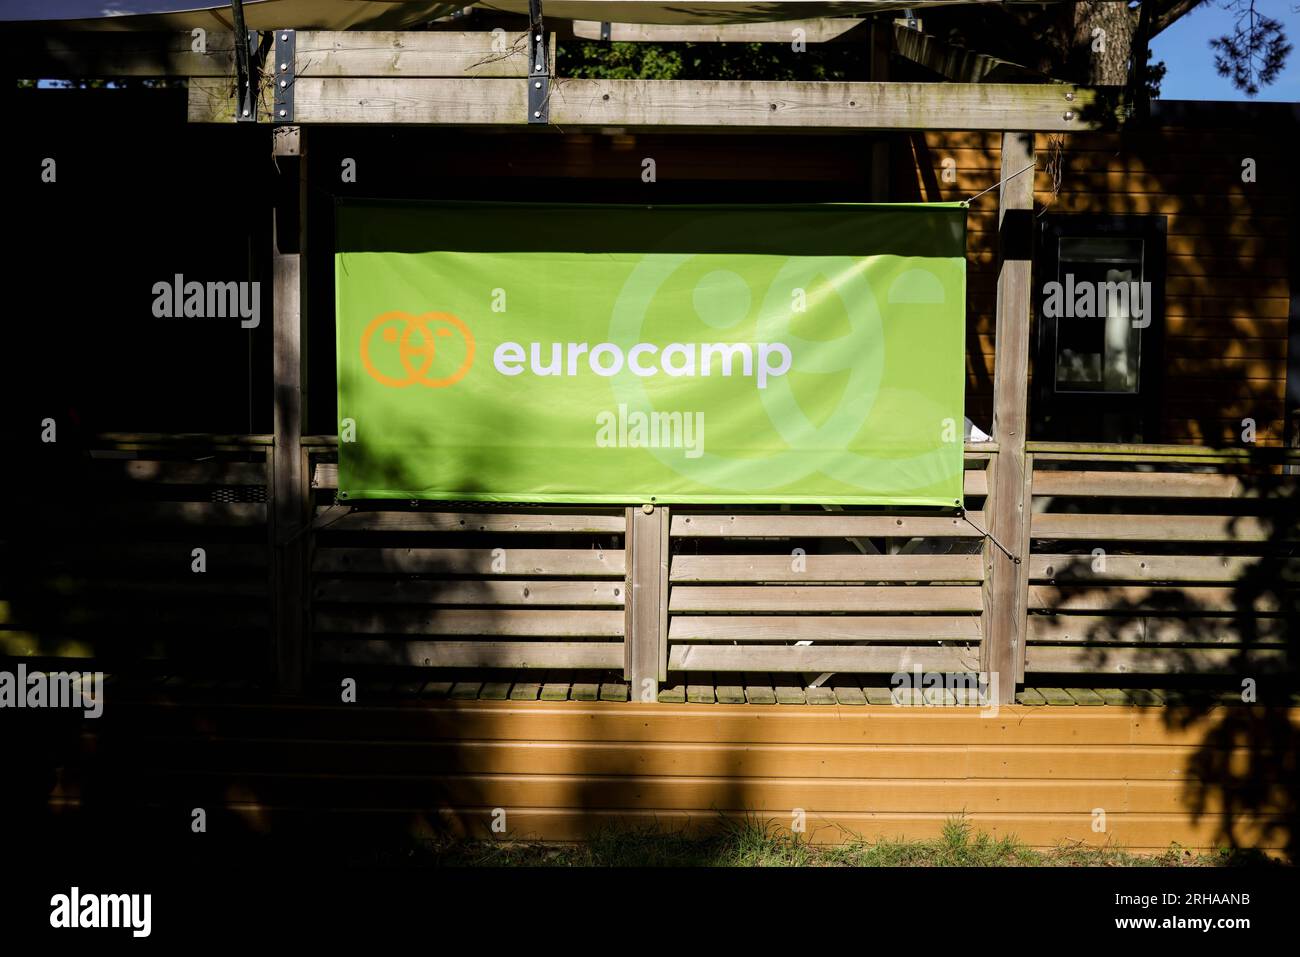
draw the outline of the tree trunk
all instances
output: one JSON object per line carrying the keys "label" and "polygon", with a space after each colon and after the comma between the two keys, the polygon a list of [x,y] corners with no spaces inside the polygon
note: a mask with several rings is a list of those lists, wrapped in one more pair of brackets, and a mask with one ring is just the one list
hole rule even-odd
{"label": "tree trunk", "polygon": [[1137,25],[1137,12],[1130,10],[1127,3],[1122,0],[1084,0],[1071,7],[1072,46],[1084,56],[1076,60],[1081,72],[1079,79],[1091,85],[1109,85],[1120,86],[1128,83],[1130,62]]}

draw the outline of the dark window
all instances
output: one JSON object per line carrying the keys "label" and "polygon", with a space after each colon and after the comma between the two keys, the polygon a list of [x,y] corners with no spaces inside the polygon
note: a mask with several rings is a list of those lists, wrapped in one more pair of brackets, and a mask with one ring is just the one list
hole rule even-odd
{"label": "dark window", "polygon": [[1049,440],[1131,442],[1159,442],[1159,397],[1164,300],[1165,216],[1088,216],[1045,216],[1040,222],[1035,268],[1036,334],[1033,423],[1034,438]]}

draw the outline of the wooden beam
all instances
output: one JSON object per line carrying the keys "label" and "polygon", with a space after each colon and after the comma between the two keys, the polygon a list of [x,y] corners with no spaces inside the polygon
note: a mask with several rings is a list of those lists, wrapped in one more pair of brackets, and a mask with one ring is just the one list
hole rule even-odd
{"label": "wooden beam", "polygon": [[[809,44],[844,41],[849,33],[868,21],[864,18],[817,18],[813,19],[751,23],[674,25],[670,24],[608,23],[609,42],[675,43],[680,42],[717,43],[793,43],[798,38]],[[576,20],[572,22],[573,35],[582,39],[602,40],[602,25],[600,21]],[[802,31],[801,37],[794,31]]]}
{"label": "wooden beam", "polygon": [[301,534],[310,519],[306,457],[301,441],[306,391],[303,309],[306,190],[305,172],[306,154],[301,130],[291,129],[276,136],[274,150],[286,170],[292,163],[298,174],[295,180],[283,183],[280,198],[290,209],[277,211],[273,221],[273,398],[272,503],[269,532],[273,549],[272,586],[275,628],[274,668],[278,690],[287,694],[299,694],[304,688],[306,666],[306,537]]}
{"label": "wooden beam", "polygon": [[893,26],[895,50],[900,56],[955,82],[978,83],[993,75],[998,80],[1030,80],[1042,83],[1051,82],[1049,77],[1018,64],[945,43],[930,35],[896,22]]}
{"label": "wooden beam", "polygon": [[502,32],[470,31],[454,32],[300,31],[295,36],[295,77],[506,77],[523,78],[529,75],[527,32]]}
{"label": "wooden beam", "polygon": [[1035,162],[1032,134],[1009,132],[1002,137],[999,201],[999,254],[1001,263],[997,287],[996,345],[993,439],[1000,446],[985,512],[991,537],[984,545],[988,582],[985,592],[985,639],[981,647],[981,670],[997,675],[999,703],[1012,703],[1017,682],[1023,678],[1029,567],[1029,514],[1032,462],[1025,452],[1028,393],[1027,388],[1031,303],[1033,176],[1019,171]]}
{"label": "wooden beam", "polygon": [[[1098,126],[1087,107],[1095,101],[1095,91],[1066,85],[716,80],[619,80],[559,78],[552,85],[551,121],[562,129],[591,127],[682,128],[993,130],[1011,127],[1052,132],[1080,131]],[[295,123],[317,124],[525,125],[526,87],[516,79],[492,78],[413,79],[386,77],[303,77],[295,84]],[[191,122],[233,122],[233,89],[228,80],[195,78],[190,85],[188,116]]]}
{"label": "wooden beam", "polygon": [[5,33],[2,54],[8,73],[25,78],[69,78],[158,77],[177,76],[233,78],[235,74],[233,36],[230,32],[207,31],[201,44],[190,32],[177,33],[77,32],[54,34],[21,31]]}

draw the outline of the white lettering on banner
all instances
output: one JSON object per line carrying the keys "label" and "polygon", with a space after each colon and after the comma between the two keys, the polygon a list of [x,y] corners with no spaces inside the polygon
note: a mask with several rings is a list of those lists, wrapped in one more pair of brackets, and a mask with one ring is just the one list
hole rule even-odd
{"label": "white lettering on banner", "polygon": [[[527,371],[536,376],[578,375],[579,357],[585,354],[587,366],[592,373],[604,377],[615,376],[626,367],[633,375],[644,378],[663,373],[671,377],[711,376],[716,368],[721,376],[728,377],[734,375],[739,358],[740,376],[755,376],[758,389],[766,389],[769,378],[782,376],[791,369],[792,357],[789,347],[781,343],[670,343],[662,348],[650,343],[638,343],[625,352],[616,344],[554,343],[548,349],[536,341],[527,348],[518,342],[503,342],[494,349],[493,363],[497,373],[513,377]],[[567,362],[561,363],[561,355],[567,356]]]}

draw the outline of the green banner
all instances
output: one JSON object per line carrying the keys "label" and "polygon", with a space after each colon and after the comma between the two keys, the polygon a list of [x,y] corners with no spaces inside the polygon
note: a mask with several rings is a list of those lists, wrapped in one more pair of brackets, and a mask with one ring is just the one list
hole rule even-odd
{"label": "green banner", "polygon": [[966,208],[959,204],[767,206],[639,206],[342,203],[337,207],[336,284],[340,497],[564,503],[782,503],[954,506],[962,504]]}

